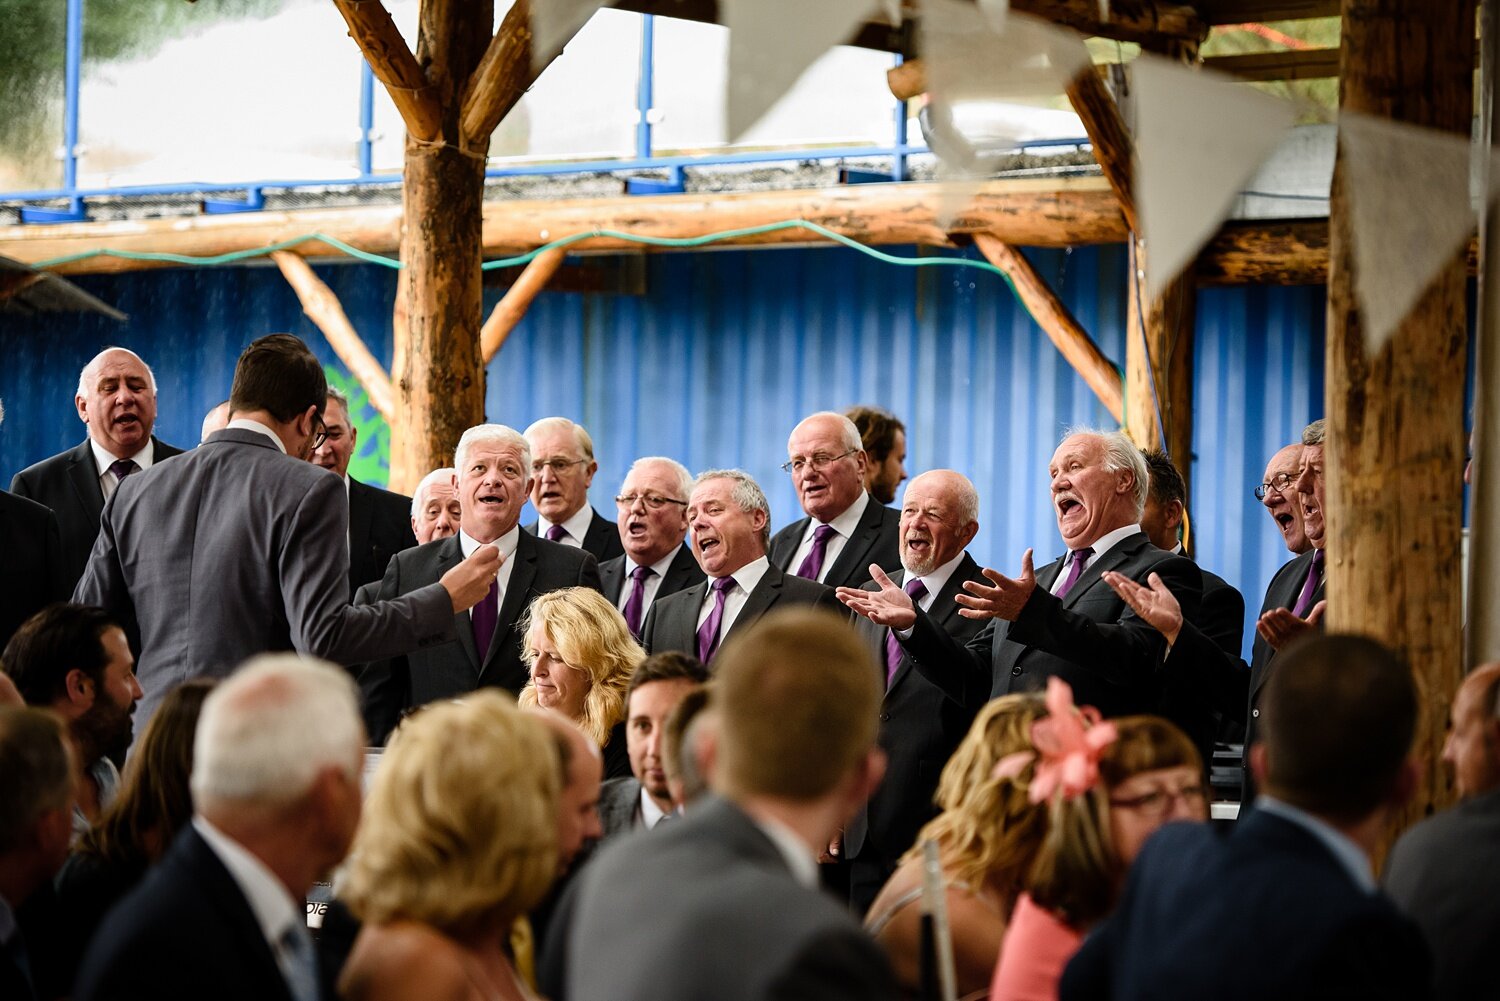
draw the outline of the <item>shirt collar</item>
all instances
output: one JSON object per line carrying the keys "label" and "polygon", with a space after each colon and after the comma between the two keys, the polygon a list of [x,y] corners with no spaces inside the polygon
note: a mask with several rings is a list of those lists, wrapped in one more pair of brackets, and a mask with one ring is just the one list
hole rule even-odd
{"label": "shirt collar", "polygon": [[[736,583],[747,595],[752,592],[769,569],[769,563],[768,556],[763,556],[724,576],[731,576]],[[717,578],[709,577],[710,584]],[[711,586],[708,593],[712,595]]]}
{"label": "shirt collar", "polygon": [[[514,553],[518,545],[520,530],[518,524],[493,543],[498,547],[502,558],[509,559]],[[461,529],[458,533],[462,555],[467,559],[482,544]]]}
{"label": "shirt collar", "polygon": [[819,885],[818,865],[807,845],[790,827],[770,816],[751,816],[751,820],[757,827],[773,844],[782,856],[796,881],[805,887],[816,889]]}
{"label": "shirt collar", "polygon": [[226,425],[226,429],[238,429],[254,431],[266,435],[283,454],[288,454],[285,445],[275,431],[263,423],[247,418],[238,418],[231,421]]}
{"label": "shirt collar", "polygon": [[[870,497],[867,491],[862,490],[858,498],[839,515],[827,523],[843,538],[850,538],[857,527],[870,501]],[[818,524],[817,520],[813,519],[814,525]]]}
{"label": "shirt collar", "polygon": [[640,807],[643,826],[648,829],[653,829],[665,814],[642,785],[640,792]]}
{"label": "shirt collar", "polygon": [[1303,829],[1316,838],[1329,851],[1355,884],[1367,893],[1375,893],[1377,888],[1367,855],[1352,839],[1312,814],[1265,794],[1260,794],[1254,802],[1254,808],[1278,817]]}
{"label": "shirt collar", "polygon": [[[651,568],[658,577],[664,577],[666,573],[681,547],[681,543],[670,551],[662,559],[651,565]],[[634,569],[639,566],[627,553],[624,567],[625,577],[629,577]]]}
{"label": "shirt collar", "polygon": [[[90,437],[88,440],[95,460],[99,476],[103,476],[119,458],[108,451]],[[145,444],[136,454],[124,458],[132,460],[136,463],[141,472],[151,467],[154,460],[154,441],[149,435]]]}
{"label": "shirt collar", "polygon": [[1138,523],[1133,523],[1116,529],[1102,536],[1092,544],[1093,553],[1091,559],[1096,559],[1104,555],[1117,545],[1127,538],[1142,531]]}
{"label": "shirt collar", "polygon": [[195,815],[192,820],[193,827],[229,872],[246,899],[267,942],[276,945],[290,926],[295,926],[299,919],[305,920],[304,910],[270,869],[256,856],[200,815]]}
{"label": "shirt collar", "polygon": [[966,554],[966,550],[962,552],[946,563],[936,568],[930,573],[926,575],[915,575],[906,569],[902,582],[903,588],[915,576],[919,576],[922,581],[928,595],[935,596],[940,593]]}
{"label": "shirt collar", "polygon": [[590,504],[586,500],[578,511],[560,523],[553,522],[539,514],[539,521],[537,535],[543,538],[547,536],[547,529],[554,524],[560,524],[570,536],[581,544],[593,519],[594,513]]}

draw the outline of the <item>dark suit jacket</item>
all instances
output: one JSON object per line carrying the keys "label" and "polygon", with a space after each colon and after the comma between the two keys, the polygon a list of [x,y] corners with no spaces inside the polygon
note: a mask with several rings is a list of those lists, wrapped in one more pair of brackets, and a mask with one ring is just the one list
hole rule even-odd
{"label": "dark suit jacket", "polygon": [[[62,572],[66,591],[70,593],[82,575],[98,534],[104,502],[98,470],[89,440],[85,439],[79,446],[41,461],[15,474],[11,484],[11,492],[49,507],[57,516],[62,546]],[[153,437],[153,465],[183,451]]]}
{"label": "dark suit jacket", "polygon": [[379,581],[392,557],[397,553],[417,545],[411,526],[411,498],[362,483],[350,477],[349,486],[350,594],[366,583]]}
{"label": "dark suit jacket", "polygon": [[[597,566],[591,554],[521,532],[512,558],[514,565],[502,600],[491,645],[482,658],[475,648],[469,612],[451,613],[452,638],[447,642],[428,646],[408,654],[369,663],[358,673],[369,739],[373,745],[381,745],[407,708],[460,695],[483,686],[499,686],[517,694],[529,678],[521,656],[523,639],[517,624],[535,596],[572,586],[599,587]],[[453,535],[398,553],[391,561],[374,596],[382,601],[425,588],[463,560],[459,535]]]}
{"label": "dark suit jacket", "polygon": [[43,505],[0,490],[0,553],[4,554],[5,570],[0,576],[0,651],[17,629],[29,617],[52,603],[66,600],[71,593],[70,583],[65,577],[64,558],[57,519],[53,512]]}
{"label": "dark suit jacket", "polygon": [[291,1001],[291,993],[249,905],[232,876],[197,832],[188,826],[145,880],[108,915],[87,953],[78,979],[76,1001],[91,1001],[213,997],[218,1001]]}
{"label": "dark suit jacket", "polygon": [[[642,644],[650,654],[673,650],[697,656],[697,618],[711,583],[706,579],[699,584],[653,602],[642,629]],[[775,607],[802,604],[821,606],[840,614],[848,614],[831,588],[819,583],[783,573],[772,563],[752,592],[727,633],[720,638],[719,650],[735,634]]]}
{"label": "dark suit jacket", "polygon": [[1216,575],[1200,569],[1203,580],[1203,593],[1197,626],[1188,626],[1198,633],[1197,640],[1211,644],[1212,650],[1192,662],[1179,656],[1175,645],[1167,660],[1175,670],[1163,669],[1157,713],[1178,725],[1195,742],[1206,768],[1210,762],[1222,719],[1243,722],[1247,673],[1236,668],[1241,658],[1244,623],[1244,600],[1240,592]]}
{"label": "dark suit jacket", "polygon": [[[921,663],[905,651],[880,708],[879,741],[887,756],[887,769],[881,786],[845,828],[845,856],[858,863],[868,862],[890,874],[899,856],[911,846],[921,826],[937,813],[933,800],[941,771],[989,695],[988,686],[973,684],[958,664]],[[960,616],[954,598],[968,579],[988,584],[975,560],[966,553],[927,611],[931,620],[957,642],[967,642],[986,624]],[[888,630],[861,616],[855,619],[855,627],[876,653],[884,687]]]}
{"label": "dark suit jacket", "polygon": [[[592,517],[582,542],[582,549],[592,554],[599,564],[624,554],[623,545],[620,541],[617,522],[605,517],[591,507]],[[539,537],[539,521],[534,521],[523,526],[523,531]]]}
{"label": "dark suit jacket", "polygon": [[[652,603],[705,580],[706,576],[687,544],[682,544],[674,556],[653,598]],[[600,564],[599,570],[603,595],[618,607],[625,586],[629,582],[625,569],[626,558],[623,554]]]}
{"label": "dark suit jacket", "polygon": [[1061,1000],[1162,998],[1230,1000],[1419,999],[1429,995],[1430,962],[1419,932],[1384,896],[1365,892],[1312,833],[1284,818],[1253,810],[1225,836],[1207,825],[1171,824],[1154,834],[1134,863],[1117,910],[1088,938],[1063,973]]}
{"label": "dark suit jacket", "polygon": [[1056,674],[1071,685],[1077,705],[1094,705],[1106,717],[1155,711],[1158,677],[1165,650],[1165,638],[1141,619],[1100,579],[1103,572],[1112,569],[1142,583],[1154,571],[1181,602],[1186,619],[1197,618],[1201,592],[1201,574],[1191,560],[1155,548],[1143,532],[1130,535],[1093,562],[1062,601],[1048,592],[1066,562],[1064,557],[1037,571],[1035,589],[1014,623],[994,618],[964,647],[919,610],[916,624],[905,646],[918,661],[961,672],[969,686],[989,686],[989,696],[1044,689],[1048,678]]}
{"label": "dark suit jacket", "polygon": [[662,830],[634,833],[610,842],[580,875],[578,892],[570,895],[547,947],[566,949],[566,965],[544,960],[543,967],[566,969],[566,983],[542,986],[556,1001],[767,1001],[792,998],[867,1001],[895,998],[894,982],[883,954],[836,901],[795,881],[778,849],[736,804],[710,798]]}
{"label": "dark suit jacket", "polygon": [[[835,588],[841,586],[858,587],[871,579],[868,568],[873,562],[888,572],[899,572],[899,512],[880,504],[871,497],[856,527],[822,581],[826,586]],[[778,531],[771,541],[769,551],[771,564],[793,575],[798,567],[790,566],[811,519],[804,518]]]}

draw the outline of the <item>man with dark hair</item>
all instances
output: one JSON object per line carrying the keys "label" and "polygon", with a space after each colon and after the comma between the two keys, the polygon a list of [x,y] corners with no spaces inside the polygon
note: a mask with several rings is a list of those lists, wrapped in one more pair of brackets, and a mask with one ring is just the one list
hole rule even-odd
{"label": "man with dark hair", "polygon": [[710,772],[705,751],[713,715],[710,710],[711,686],[704,684],[688,691],[669,714],[664,727],[662,747],[663,765],[673,805],[679,813],[708,793]]}
{"label": "man with dark hair", "polygon": [[1408,665],[1375,640],[1350,635],[1307,639],[1288,649],[1264,693],[1263,741],[1251,749],[1251,760],[1264,793],[1226,838],[1205,825],[1171,823],[1156,833],[1137,857],[1116,912],[1091,934],[1064,972],[1061,999],[1173,997],[1179,999],[1407,999],[1428,996],[1430,965],[1420,931],[1377,890],[1369,861],[1390,820],[1408,799],[1418,779],[1411,747],[1417,724],[1418,698]]}
{"label": "man with dark hair", "polygon": [[134,675],[134,662],[124,632],[113,618],[95,607],[58,603],[33,616],[15,633],[0,656],[0,662],[29,706],[53,710],[67,725],[74,751],[77,797],[73,815],[74,835],[82,835],[114,798],[121,779],[111,758],[123,755],[132,742],[132,714],[143,692]]}
{"label": "man with dark hair", "polygon": [[667,778],[664,742],[666,719],[684,697],[708,680],[707,669],[696,658],[674,650],[650,656],[635,669],[626,692],[626,733],[632,776],[610,779],[603,784],[600,801],[600,817],[605,838],[636,828],[651,829],[675,811]]}
{"label": "man with dark hair", "polygon": [[860,435],[869,463],[865,472],[865,488],[880,504],[889,505],[894,501],[897,489],[907,476],[904,464],[907,451],[907,444],[904,424],[892,413],[878,407],[857,405],[846,410],[844,415],[853,422]]}
{"label": "man with dark hair", "polygon": [[494,546],[483,546],[435,583],[392,601],[357,607],[348,604],[347,501],[339,479],[305,461],[322,436],[327,387],[321,364],[298,338],[275,333],[252,343],[238,359],[231,394],[232,421],[197,449],[125,480],[106,505],[99,543],[74,596],[77,602],[103,607],[140,631],[138,670],[146,693],[138,712],[142,726],[168,691],[191,676],[225,677],[236,664],[259,652],[296,650],[347,665],[385,657],[453,638],[455,615],[482,599],[495,577],[500,558]]}

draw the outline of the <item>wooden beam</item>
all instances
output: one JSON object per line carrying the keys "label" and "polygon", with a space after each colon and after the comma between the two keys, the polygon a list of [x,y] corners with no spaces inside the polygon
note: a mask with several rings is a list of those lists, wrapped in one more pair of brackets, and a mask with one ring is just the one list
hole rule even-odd
{"label": "wooden beam", "polygon": [[558,247],[543,252],[529,262],[519,277],[497,303],[481,330],[481,355],[486,366],[499,351],[510,334],[519,323],[534,300],[556,273],[566,258],[566,252]]}
{"label": "wooden beam", "polygon": [[370,351],[349,320],[335,293],[315,275],[308,263],[302,258],[284,251],[277,251],[270,255],[299,298],[304,312],[323,333],[329,344],[364,389],[376,410],[389,422],[395,419],[394,394],[390,378]]}
{"label": "wooden beam", "polygon": [[1113,97],[1092,66],[1075,75],[1067,87],[1067,96],[1083,124],[1093,147],[1095,156],[1105,177],[1114,191],[1128,228],[1133,232],[1140,231],[1133,196],[1133,142]]}
{"label": "wooden beam", "polygon": [[928,88],[924,61],[919,58],[905,60],[887,71],[887,82],[892,95],[901,101],[910,100],[926,93]]}
{"label": "wooden beam", "polygon": [[1196,0],[1195,7],[1202,20],[1210,25],[1218,25],[1333,17],[1340,16],[1340,0]]}
{"label": "wooden beam", "polygon": [[489,140],[498,125],[536,80],[542,70],[532,67],[532,31],[530,21],[531,0],[517,0],[506,13],[475,71],[467,82],[461,98],[460,125],[464,143],[475,152],[487,153]]}
{"label": "wooden beam", "polygon": [[426,141],[438,139],[441,113],[431,87],[421,66],[408,48],[381,0],[333,0],[349,28],[349,33],[359,46],[377,79],[384,85],[410,133]]}
{"label": "wooden beam", "polygon": [[1289,81],[1338,77],[1341,51],[1338,47],[1300,50],[1285,50],[1209,57],[1203,58],[1203,65],[1207,69],[1229,74],[1248,81]]}
{"label": "wooden beam", "polygon": [[1326,218],[1302,220],[1230,223],[1208,242],[1197,258],[1196,272],[1199,283],[1206,285],[1232,285],[1255,284],[1284,285],[1323,284],[1327,282],[1328,226]]}
{"label": "wooden beam", "polygon": [[1137,241],[1132,261],[1127,308],[1126,383],[1126,430],[1141,448],[1165,447],[1187,483],[1191,470],[1192,424],[1192,356],[1196,309],[1196,283],[1190,271],[1175,277],[1156,302],[1145,302],[1146,275],[1150,266],[1144,245]]}
{"label": "wooden beam", "polygon": [[974,235],[974,242],[989,262],[1004,271],[1010,279],[1016,294],[1033,318],[1118,423],[1124,421],[1123,385],[1120,369],[1105,356],[1087,332],[1021,251],[987,233]]}

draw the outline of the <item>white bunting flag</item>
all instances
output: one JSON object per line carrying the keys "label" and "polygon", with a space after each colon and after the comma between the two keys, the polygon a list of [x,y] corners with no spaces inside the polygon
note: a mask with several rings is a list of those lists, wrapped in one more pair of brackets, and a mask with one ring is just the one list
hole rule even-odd
{"label": "white bunting flag", "polygon": [[533,0],[531,7],[532,44],[531,49],[533,67],[538,70],[544,67],[558,54],[597,11],[608,4],[611,0]]}
{"label": "white bunting flag", "polygon": [[1131,64],[1130,80],[1137,111],[1136,158],[1134,188],[1140,227],[1149,257],[1147,285],[1152,302],[1220,227],[1242,187],[1280,142],[1295,120],[1295,106],[1222,76],[1191,70],[1164,59],[1143,55]]}
{"label": "white bunting flag", "polygon": [[723,22],[730,32],[728,80],[726,90],[726,120],[731,141],[736,141],[762,117],[830,47],[850,41],[864,21],[881,13],[882,0],[720,0],[719,7]]}

